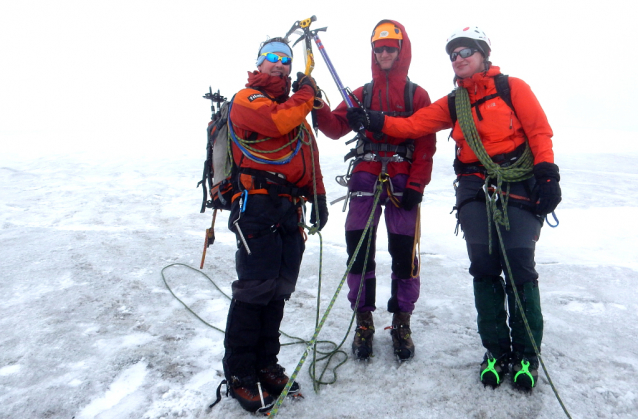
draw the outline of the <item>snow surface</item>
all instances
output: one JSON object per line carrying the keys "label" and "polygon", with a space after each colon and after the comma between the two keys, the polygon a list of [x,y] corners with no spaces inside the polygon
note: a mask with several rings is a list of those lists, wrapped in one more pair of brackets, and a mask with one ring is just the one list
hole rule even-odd
{"label": "snow surface", "polygon": [[[226,398],[211,411],[206,410],[222,377],[223,335],[194,318],[165,288],[160,271],[172,262],[199,266],[205,230],[210,224],[211,212],[200,214],[201,190],[194,187],[201,174],[204,138],[201,155],[147,158],[132,157],[104,158],[86,155],[27,158],[0,154],[0,221],[1,225],[0,294],[0,418],[250,418],[234,400]],[[556,133],[556,154],[561,170],[564,197],[557,214],[561,223],[557,229],[543,228],[537,254],[545,327],[542,356],[562,399],[573,418],[629,418],[638,416],[638,351],[636,343],[638,272],[636,244],[638,205],[637,133],[567,131]],[[390,261],[385,234],[378,236],[378,303],[374,359],[366,365],[349,360],[338,371],[338,381],[314,394],[306,362],[298,378],[306,399],[285,403],[278,416],[282,418],[556,418],[565,417],[544,374],[533,394],[520,393],[507,382],[497,389],[484,388],[478,381],[478,365],[483,353],[476,327],[471,281],[464,241],[453,234],[452,146],[440,132],[432,184],[427,187],[422,208],[422,294],[413,316],[412,328],[417,350],[414,360],[399,366],[392,355],[390,334],[382,329],[392,318],[384,308],[389,294]],[[298,286],[287,306],[282,331],[308,340],[314,331],[319,257],[319,239],[313,235],[308,241]],[[211,324],[224,329],[228,302],[203,275],[181,266],[172,266],[164,272],[175,293]],[[342,277],[346,261],[341,204],[335,204],[323,234],[322,314]],[[208,251],[204,271],[228,294],[234,276],[234,236],[226,230],[226,212],[217,219],[217,241]],[[332,180],[346,169],[341,157],[348,147],[321,136],[319,142],[329,201],[345,192]],[[352,313],[342,290],[319,338],[339,342],[344,338]],[[292,373],[303,352],[304,345],[283,346],[279,361]]]}

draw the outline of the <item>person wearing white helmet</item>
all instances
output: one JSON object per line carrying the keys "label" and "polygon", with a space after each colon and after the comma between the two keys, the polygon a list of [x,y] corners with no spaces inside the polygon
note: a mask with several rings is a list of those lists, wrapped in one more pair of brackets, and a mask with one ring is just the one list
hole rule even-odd
{"label": "person wearing white helmet", "polygon": [[[545,215],[552,213],[561,200],[559,167],[554,163],[552,140],[553,133],[543,109],[528,85],[520,79],[502,75],[499,68],[490,62],[491,43],[485,32],[474,25],[455,30],[446,43],[446,51],[450,57],[457,87],[456,91],[403,119],[389,117],[378,112],[353,108],[348,111],[348,121],[354,127],[362,125],[370,131],[412,138],[452,128],[451,136],[456,143],[455,171],[457,175],[456,202],[457,217],[465,237],[473,280],[478,329],[483,346],[487,349],[480,367],[480,380],[484,385],[498,386],[508,372],[516,386],[526,389],[536,387],[538,375],[538,359],[543,333],[543,322],[534,253]],[[528,335],[520,307],[525,315],[533,340]],[[498,228],[491,220],[498,219],[501,224]],[[501,236],[505,253],[498,242]]]}

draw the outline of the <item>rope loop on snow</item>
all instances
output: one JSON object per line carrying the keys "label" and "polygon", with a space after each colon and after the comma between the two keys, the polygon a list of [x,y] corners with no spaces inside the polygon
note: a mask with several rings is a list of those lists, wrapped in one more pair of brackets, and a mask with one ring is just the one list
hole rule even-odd
{"label": "rope loop on snow", "polygon": [[[269,417],[275,418],[288,392],[305,361],[310,351],[316,348],[317,338],[341,290],[354,263],[367,234],[374,219],[375,209],[379,201],[382,190],[382,183],[379,183],[374,198],[373,208],[368,219],[361,238],[349,262],[346,270],[328,306],[321,319],[316,326],[315,331],[298,364],[285,387],[269,414]],[[355,316],[354,310],[349,327],[342,341],[331,353],[335,353],[340,352],[346,354],[346,359],[341,362],[337,367],[343,364],[347,359],[347,354],[340,349],[345,342],[352,326]],[[310,370],[313,381],[313,386],[317,392],[319,384],[330,384],[330,382],[322,382],[323,372],[318,381],[316,378],[316,372],[314,366]],[[367,262],[371,239],[368,240],[366,259],[364,262],[364,267]],[[359,292],[355,306],[357,307],[361,293],[362,285],[360,285]],[[319,360],[328,359],[328,363],[325,368],[326,368],[333,356],[327,356]],[[334,380],[331,382],[336,382],[336,367],[334,367]]]}

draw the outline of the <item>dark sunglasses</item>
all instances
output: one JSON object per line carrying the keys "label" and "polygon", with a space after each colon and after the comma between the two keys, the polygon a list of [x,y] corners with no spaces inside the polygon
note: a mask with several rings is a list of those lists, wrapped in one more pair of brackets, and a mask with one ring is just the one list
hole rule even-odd
{"label": "dark sunglasses", "polygon": [[282,57],[274,53],[262,53],[261,55],[266,57],[267,60],[272,63],[276,63],[281,60],[282,65],[290,65],[292,61],[292,58],[288,57]]}
{"label": "dark sunglasses", "polygon": [[399,51],[399,47],[380,46],[381,47],[377,47],[373,48],[374,53],[380,54],[384,52],[385,51],[391,54]]}
{"label": "dark sunglasses", "polygon": [[467,58],[473,55],[474,53],[479,52],[479,50],[475,48],[465,48],[461,50],[456,52],[451,52],[450,57],[451,61],[454,62],[457,58],[459,55],[463,58]]}

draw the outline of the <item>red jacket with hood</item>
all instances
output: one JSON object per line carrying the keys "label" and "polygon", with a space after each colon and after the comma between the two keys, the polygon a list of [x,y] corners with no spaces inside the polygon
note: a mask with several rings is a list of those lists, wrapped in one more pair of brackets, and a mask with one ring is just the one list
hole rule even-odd
{"label": "red jacket with hood", "polygon": [[[395,21],[385,20],[378,23],[391,22],[401,29],[403,35],[402,46],[397,59],[389,71],[382,70],[376,60],[374,53],[371,48],[371,62],[373,81],[373,95],[370,109],[388,112],[405,112],[404,92],[411,60],[411,43],[403,25]],[[392,177],[398,174],[408,174],[407,187],[422,193],[426,185],[430,182],[432,169],[432,159],[436,149],[436,138],[434,133],[413,135],[386,135],[379,140],[374,139],[372,133],[367,132],[367,136],[372,142],[398,145],[409,139],[414,139],[415,147],[412,164],[406,161],[388,163],[387,173]],[[338,139],[351,131],[346,118],[347,104],[343,101],[334,111],[330,112],[329,108],[325,106],[317,111],[317,120],[320,130],[329,138]],[[414,93],[413,106],[414,111],[426,107],[431,103],[428,93],[419,86]],[[354,172],[365,171],[378,175],[381,170],[381,163],[360,161],[355,168]],[[363,103],[363,86],[352,93]],[[381,156],[394,154],[380,152]]]}
{"label": "red jacket with hood", "polygon": [[[528,138],[529,144],[534,157],[534,164],[545,162],[554,163],[552,137],[553,133],[543,109],[528,85],[521,79],[509,77],[512,103],[516,113],[499,96],[478,105],[482,120],[477,117],[476,108],[472,107],[473,118],[485,149],[490,156],[512,152]],[[447,95],[428,107],[417,111],[411,118],[385,118],[383,132],[389,135],[403,136],[422,135],[453,127],[452,136],[457,145],[457,156],[462,163],[477,163],[478,159],[465,140],[458,121],[453,126],[449,109]],[[488,71],[478,73],[458,81],[459,86],[465,87],[468,91],[471,104],[484,97],[497,93],[494,78],[500,71],[499,67],[492,65]]]}
{"label": "red jacket with hood", "polygon": [[[248,168],[276,173],[284,175],[286,180],[296,186],[305,188],[313,195],[313,160],[317,187],[316,194],[326,194],[319,164],[319,151],[311,129],[305,118],[313,108],[314,92],[310,86],[304,86],[290,98],[290,77],[282,78],[255,71],[250,73],[246,87],[237,93],[234,98],[230,116],[235,134],[245,140],[258,140],[249,146],[268,152],[285,147],[275,153],[259,153],[260,157],[273,160],[279,159],[294,152],[297,142],[284,147],[298,134],[302,123],[307,129],[300,149],[288,164],[266,164],[253,161],[246,157],[234,142],[232,146],[234,160],[239,169]],[[248,176],[239,176],[245,189],[252,189]],[[255,190],[256,194],[263,190]],[[259,142],[265,138],[269,140]],[[311,153],[310,144],[313,148]]]}

